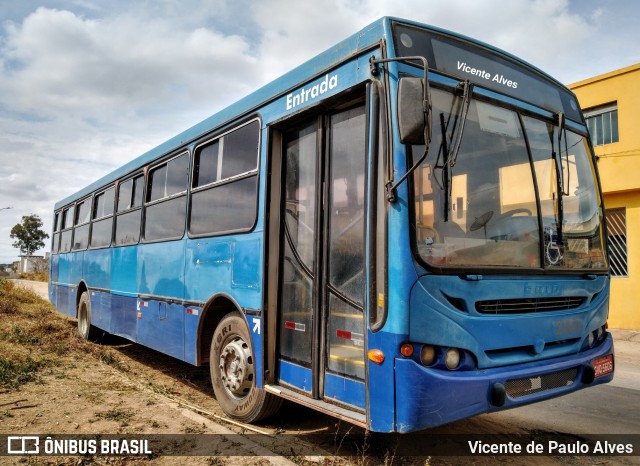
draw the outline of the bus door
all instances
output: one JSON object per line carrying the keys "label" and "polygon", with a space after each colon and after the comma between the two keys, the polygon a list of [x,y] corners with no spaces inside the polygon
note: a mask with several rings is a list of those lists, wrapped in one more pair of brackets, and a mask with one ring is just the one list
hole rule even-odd
{"label": "bus door", "polygon": [[310,397],[361,411],[365,410],[365,321],[364,317],[365,275],[365,204],[366,128],[365,107],[363,103],[349,108],[323,114],[284,131],[282,145],[282,174],[280,254],[278,295],[278,384]]}

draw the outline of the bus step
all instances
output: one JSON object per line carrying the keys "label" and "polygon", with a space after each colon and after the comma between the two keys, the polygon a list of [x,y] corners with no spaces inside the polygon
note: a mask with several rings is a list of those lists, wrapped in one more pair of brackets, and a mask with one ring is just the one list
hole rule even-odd
{"label": "bus step", "polygon": [[295,402],[326,414],[355,424],[366,429],[367,425],[366,420],[366,415],[360,412],[354,411],[320,400],[313,399],[286,388],[278,385],[269,384],[264,386],[265,391]]}

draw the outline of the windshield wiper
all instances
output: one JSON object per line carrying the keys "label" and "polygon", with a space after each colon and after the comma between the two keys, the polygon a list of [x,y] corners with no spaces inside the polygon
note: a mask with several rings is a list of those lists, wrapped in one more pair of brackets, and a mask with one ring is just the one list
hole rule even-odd
{"label": "windshield wiper", "polygon": [[[556,176],[558,197],[557,202],[558,207],[557,224],[557,242],[559,245],[563,245],[563,234],[564,214],[563,197],[569,194],[565,189],[564,177],[564,169],[562,163],[562,151],[561,147],[563,135],[564,133],[565,145],[565,154],[567,161],[567,170],[569,170],[569,159],[566,133],[565,116],[563,112],[558,112],[558,153],[556,153],[552,146],[552,158],[554,159],[556,170]],[[570,179],[567,179],[567,185],[568,185]]]}
{"label": "windshield wiper", "polygon": [[449,213],[451,209],[452,183],[452,171],[457,162],[458,155],[462,139],[464,128],[470,105],[473,92],[473,85],[468,79],[460,83],[462,87],[462,100],[460,114],[456,119],[457,121],[454,125],[451,141],[451,149],[448,150],[445,137],[443,116],[441,114],[441,127],[443,128],[442,145],[444,158],[443,171],[443,187],[446,193],[445,200],[443,204],[444,209],[443,216],[445,222],[449,221]]}

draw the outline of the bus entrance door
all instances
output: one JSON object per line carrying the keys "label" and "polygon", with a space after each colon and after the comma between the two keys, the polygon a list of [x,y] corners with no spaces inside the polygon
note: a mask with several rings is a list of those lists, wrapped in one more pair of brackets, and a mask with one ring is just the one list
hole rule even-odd
{"label": "bus entrance door", "polygon": [[347,109],[325,114],[283,132],[283,164],[282,220],[279,292],[279,325],[278,384],[315,399],[342,405],[346,408],[363,412],[365,408],[365,332],[364,321],[365,270],[364,263],[365,239],[365,208],[366,126],[364,104]]}

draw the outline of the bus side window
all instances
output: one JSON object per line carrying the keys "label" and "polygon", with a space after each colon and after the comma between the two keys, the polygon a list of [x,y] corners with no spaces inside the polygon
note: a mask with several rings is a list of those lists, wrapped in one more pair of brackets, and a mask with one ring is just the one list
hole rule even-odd
{"label": "bus side window", "polygon": [[71,214],[71,207],[68,207],[63,210],[62,216],[61,227],[60,242],[58,251],[62,253],[71,251],[71,243],[73,232]]}
{"label": "bus side window", "polygon": [[184,153],[153,169],[149,172],[144,229],[144,241],[152,241],[180,239],[184,233],[186,214],[186,199],[189,159],[188,153]]}
{"label": "bus side window", "polygon": [[62,216],[60,211],[55,212],[54,219],[54,226],[53,231],[51,248],[52,254],[58,253],[60,237],[60,224]]}
{"label": "bus side window", "polygon": [[116,215],[116,224],[114,238],[114,246],[120,246],[137,244],[140,237],[141,215],[141,211],[144,181],[143,175],[138,175],[119,184],[118,193]]}
{"label": "bus side window", "polygon": [[115,188],[111,187],[105,191],[96,195],[94,199],[94,203],[92,215],[92,225],[90,243],[91,248],[108,247],[111,243],[111,238],[113,222],[114,198]]}
{"label": "bus side window", "polygon": [[258,188],[257,163],[259,148],[260,123],[256,120],[197,148],[194,157],[194,174],[192,186],[191,208],[189,228],[190,235],[200,236],[251,230],[255,222],[257,210]]}
{"label": "bus side window", "polygon": [[90,212],[91,198],[88,198],[76,204],[75,213],[73,245],[73,250],[82,250],[87,248],[89,236],[89,226]]}

